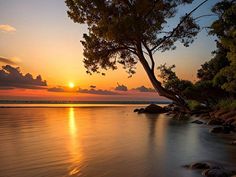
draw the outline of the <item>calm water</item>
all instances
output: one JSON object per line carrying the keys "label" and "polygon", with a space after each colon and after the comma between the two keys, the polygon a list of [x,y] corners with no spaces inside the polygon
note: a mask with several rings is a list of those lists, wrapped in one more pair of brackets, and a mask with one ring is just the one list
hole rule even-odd
{"label": "calm water", "polygon": [[201,177],[200,173],[184,169],[181,166],[192,162],[204,160],[211,160],[227,164],[228,165],[236,164],[236,147],[229,145],[227,141],[221,137],[214,135],[208,133],[208,129],[203,125],[196,125],[181,121],[175,121],[164,115],[140,115],[133,113],[133,109],[140,106],[131,105],[111,106],[106,105],[100,106],[95,106],[94,105],[81,107],[65,107],[49,108],[45,107],[37,108],[0,108],[0,177],[65,177],[70,176],[93,177]]}

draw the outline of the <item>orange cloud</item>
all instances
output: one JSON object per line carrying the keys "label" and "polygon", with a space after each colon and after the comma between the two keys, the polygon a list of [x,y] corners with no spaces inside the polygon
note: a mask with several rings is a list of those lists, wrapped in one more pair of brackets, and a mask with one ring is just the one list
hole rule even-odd
{"label": "orange cloud", "polygon": [[15,32],[16,30],[14,27],[7,24],[4,24],[0,25],[0,31],[7,32]]}

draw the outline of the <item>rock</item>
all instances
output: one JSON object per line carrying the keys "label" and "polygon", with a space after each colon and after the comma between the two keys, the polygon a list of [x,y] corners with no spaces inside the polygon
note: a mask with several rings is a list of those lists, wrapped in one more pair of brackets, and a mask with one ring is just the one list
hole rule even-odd
{"label": "rock", "polygon": [[145,109],[144,108],[140,108],[138,112],[139,113],[144,113],[145,111]]}
{"label": "rock", "polygon": [[184,167],[194,170],[199,170],[214,169],[223,169],[222,167],[216,164],[209,162],[195,162],[197,163],[193,163],[189,165],[185,165]]}
{"label": "rock", "polygon": [[140,109],[134,109],[134,112],[139,112]]}
{"label": "rock", "polygon": [[221,125],[225,122],[223,120],[219,119],[212,119],[208,121],[207,124],[208,125]]}
{"label": "rock", "polygon": [[209,114],[207,113],[208,114],[204,114],[200,115],[200,118],[203,119],[210,119],[211,118]]}
{"label": "rock", "polygon": [[230,132],[235,130],[235,127],[231,125],[228,125],[224,126],[224,128],[223,133],[227,133],[226,134],[230,133]]}
{"label": "rock", "polygon": [[157,113],[155,114],[163,113],[167,112],[165,109],[159,106],[154,104],[151,104],[144,109],[144,113],[155,113],[153,114]]}
{"label": "rock", "polygon": [[232,145],[236,145],[236,140],[234,141],[231,142]]}
{"label": "rock", "polygon": [[202,162],[197,162],[199,163],[195,163],[191,164],[189,168],[192,169],[209,169],[210,167],[210,165],[206,163]]}
{"label": "rock", "polygon": [[236,119],[234,118],[230,118],[226,120],[224,124],[227,125],[233,125],[234,123],[235,121],[236,123]]}
{"label": "rock", "polygon": [[190,123],[200,124],[203,124],[203,122],[199,120],[195,120]]}
{"label": "rock", "polygon": [[214,127],[209,130],[210,133],[220,133],[229,134],[232,130],[232,128],[228,126],[221,126],[219,127]]}
{"label": "rock", "polygon": [[223,169],[206,169],[208,170],[204,170],[202,174],[203,175],[207,177],[230,177],[234,174],[232,173],[234,172]]}
{"label": "rock", "polygon": [[209,132],[212,133],[222,133],[223,131],[223,127],[214,127],[210,129]]}

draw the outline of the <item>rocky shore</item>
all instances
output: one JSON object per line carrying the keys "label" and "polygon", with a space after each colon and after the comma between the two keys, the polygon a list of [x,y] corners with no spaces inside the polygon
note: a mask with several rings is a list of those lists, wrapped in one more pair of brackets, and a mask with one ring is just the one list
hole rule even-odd
{"label": "rocky shore", "polygon": [[[192,112],[187,115],[188,117],[192,117],[194,120],[190,123],[202,125],[207,125],[209,128],[209,133],[216,134],[230,134],[232,138],[230,144],[235,145],[236,145],[236,110],[226,110],[222,109],[210,110],[203,109],[203,110],[199,109]],[[188,165],[184,165],[185,168],[192,170],[200,170],[202,175],[208,177],[236,177],[236,173],[235,169],[230,169],[221,164],[219,164],[212,162],[198,162]],[[181,114],[180,110],[172,104],[163,107],[153,104],[150,105],[144,108],[139,109],[135,109],[134,112],[136,112],[140,114],[144,113],[151,114],[161,114],[165,113],[165,114],[173,116],[173,118],[177,117],[179,118],[185,114]]]}

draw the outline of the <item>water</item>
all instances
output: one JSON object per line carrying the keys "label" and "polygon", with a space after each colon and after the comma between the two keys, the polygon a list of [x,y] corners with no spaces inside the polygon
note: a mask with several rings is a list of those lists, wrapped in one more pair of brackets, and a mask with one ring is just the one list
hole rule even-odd
{"label": "water", "polygon": [[229,165],[236,164],[236,148],[228,143],[226,138],[213,135],[208,133],[208,129],[203,125],[199,125],[191,124],[187,121],[178,121],[171,119],[165,115],[149,115],[133,113],[133,109],[141,105],[116,105],[111,106],[107,105],[99,106],[90,105],[84,106],[73,106],[49,107],[40,105],[36,108],[28,107],[0,108],[0,177],[67,177],[71,176],[90,177],[201,177],[200,171],[193,171],[180,167],[183,165],[198,161],[205,160],[216,161]]}

